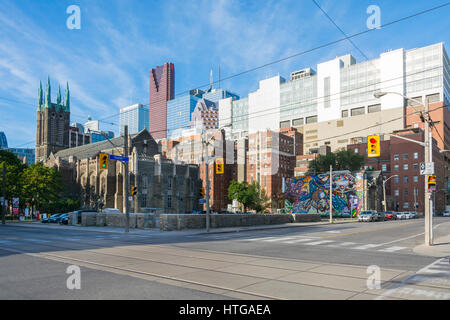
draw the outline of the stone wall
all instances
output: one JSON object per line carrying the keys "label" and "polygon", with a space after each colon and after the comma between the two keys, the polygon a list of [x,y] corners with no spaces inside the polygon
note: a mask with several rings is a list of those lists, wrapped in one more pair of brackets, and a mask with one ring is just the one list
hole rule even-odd
{"label": "stone wall", "polygon": [[[316,214],[234,214],[210,214],[210,227],[213,228],[236,227],[260,225],[269,225],[289,223],[300,222],[307,222],[320,221],[320,215]],[[160,230],[166,231],[188,229],[201,229],[206,228],[206,219],[205,214],[161,214],[159,224]]]}
{"label": "stone wall", "polygon": [[[103,213],[87,212],[83,212],[82,215],[81,226],[113,227],[125,228],[126,220],[126,215],[117,213]],[[155,228],[157,225],[157,219],[154,213],[129,213],[129,227],[132,228],[144,229],[147,228]],[[77,213],[70,213],[68,225],[77,225]]]}

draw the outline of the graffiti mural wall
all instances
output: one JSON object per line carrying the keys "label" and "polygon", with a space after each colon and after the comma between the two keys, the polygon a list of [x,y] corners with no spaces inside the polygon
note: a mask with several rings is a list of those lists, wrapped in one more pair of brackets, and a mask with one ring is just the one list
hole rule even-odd
{"label": "graffiti mural wall", "polygon": [[[330,187],[328,174],[322,174],[317,176],[308,176],[296,178],[286,179],[285,192],[285,209],[287,213],[319,213],[322,215],[329,215],[329,191]],[[363,172],[352,173],[348,171],[340,171],[333,174],[333,181],[332,192],[333,216],[339,217],[342,216],[357,216],[360,212],[363,205]]]}

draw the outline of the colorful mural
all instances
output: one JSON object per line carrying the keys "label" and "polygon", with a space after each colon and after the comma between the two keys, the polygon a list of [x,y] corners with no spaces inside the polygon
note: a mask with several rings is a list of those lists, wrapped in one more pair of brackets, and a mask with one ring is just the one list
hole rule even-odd
{"label": "colorful mural", "polygon": [[[329,192],[330,187],[328,174],[322,174],[317,176],[308,176],[290,179],[286,179],[285,186],[285,211],[289,213],[319,213],[324,216],[329,214]],[[355,217],[360,213],[363,203],[363,172],[352,173],[348,171],[339,171],[333,174],[332,198],[333,210],[333,217],[351,216]]]}

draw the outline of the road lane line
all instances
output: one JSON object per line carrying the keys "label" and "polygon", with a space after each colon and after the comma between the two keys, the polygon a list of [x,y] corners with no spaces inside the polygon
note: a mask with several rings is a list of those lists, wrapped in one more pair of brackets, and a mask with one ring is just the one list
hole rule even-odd
{"label": "road lane line", "polygon": [[381,246],[381,244],[368,244],[364,245],[352,248],[352,249],[361,250],[369,249]]}
{"label": "road lane line", "polygon": [[352,242],[342,242],[344,243],[339,243],[327,245],[330,247],[344,247],[352,245],[356,245],[358,243]]}
{"label": "road lane line", "polygon": [[305,243],[305,245],[316,245],[328,243],[335,242],[332,240],[321,240],[319,241],[312,242],[308,243]]}
{"label": "road lane line", "polygon": [[315,239],[309,238],[303,238],[302,239],[298,239],[287,241],[285,241],[282,243],[291,244],[302,242],[312,241]]}
{"label": "road lane line", "polygon": [[266,242],[276,242],[280,241],[289,240],[296,239],[293,237],[283,237],[279,238],[271,239],[267,240],[263,240]]}
{"label": "road lane line", "polygon": [[378,251],[383,252],[393,252],[401,250],[406,249],[406,247],[392,246],[394,247],[391,247],[383,249],[378,250]]}

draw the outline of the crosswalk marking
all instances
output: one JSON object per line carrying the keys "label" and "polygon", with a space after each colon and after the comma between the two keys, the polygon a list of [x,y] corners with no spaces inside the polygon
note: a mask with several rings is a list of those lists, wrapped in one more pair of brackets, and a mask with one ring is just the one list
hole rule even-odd
{"label": "crosswalk marking", "polygon": [[417,274],[438,274],[436,273],[443,274],[449,274],[450,276],[450,260],[447,258],[442,258],[427,266],[418,271]]}
{"label": "crosswalk marking", "polygon": [[316,245],[328,243],[335,242],[332,240],[319,240],[321,241],[317,241],[306,243],[304,244],[306,245]]}
{"label": "crosswalk marking", "polygon": [[401,250],[406,249],[405,247],[404,247],[395,246],[391,247],[379,250],[381,252],[393,252]]}
{"label": "crosswalk marking", "polygon": [[305,242],[314,240],[315,239],[307,238],[299,238],[301,239],[297,239],[283,242],[283,243],[290,244],[302,242]]}
{"label": "crosswalk marking", "polygon": [[360,246],[359,246],[352,249],[361,250],[369,249],[381,246],[383,244],[368,244]]}
{"label": "crosswalk marking", "polygon": [[263,241],[269,239],[274,239],[277,237],[265,237],[261,238],[257,238],[245,239],[245,241],[261,241],[261,240]]}

